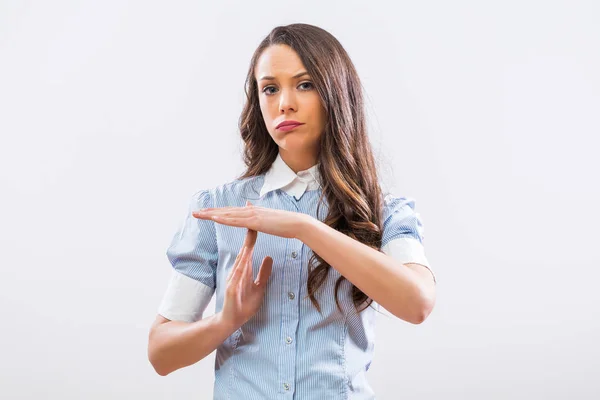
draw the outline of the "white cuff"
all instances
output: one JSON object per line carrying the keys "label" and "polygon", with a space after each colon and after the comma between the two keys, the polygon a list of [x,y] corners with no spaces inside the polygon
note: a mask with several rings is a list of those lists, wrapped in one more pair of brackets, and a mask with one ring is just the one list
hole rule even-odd
{"label": "white cuff", "polygon": [[424,253],[424,247],[420,241],[411,237],[400,237],[392,240],[382,247],[382,252],[399,261],[402,263],[416,263],[428,268],[432,275],[435,283],[437,283],[435,275],[429,265],[429,263]]}
{"label": "white cuff", "polygon": [[189,322],[194,322],[201,319],[206,308],[210,301],[215,290],[212,288],[173,269],[170,281],[161,303],[158,309],[158,313],[168,319]]}

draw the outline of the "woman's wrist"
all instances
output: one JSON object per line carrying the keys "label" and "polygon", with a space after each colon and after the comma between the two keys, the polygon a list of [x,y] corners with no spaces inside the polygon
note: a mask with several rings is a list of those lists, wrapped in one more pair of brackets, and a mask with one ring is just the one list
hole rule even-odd
{"label": "woman's wrist", "polygon": [[241,327],[242,324],[224,315],[223,310],[215,314],[215,319],[218,325],[231,334]]}
{"label": "woman's wrist", "polygon": [[310,231],[314,229],[316,224],[320,222],[320,221],[313,217],[307,214],[301,214],[300,222],[298,228],[296,232],[295,238],[303,242],[306,240],[306,236]]}

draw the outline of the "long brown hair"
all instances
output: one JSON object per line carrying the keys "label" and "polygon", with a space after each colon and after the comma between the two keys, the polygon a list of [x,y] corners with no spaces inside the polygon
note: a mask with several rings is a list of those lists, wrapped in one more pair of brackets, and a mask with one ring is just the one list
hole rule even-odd
{"label": "long brown hair", "polygon": [[[326,112],[326,126],[321,136],[318,157],[322,188],[319,205],[325,195],[329,208],[324,223],[354,239],[380,251],[382,234],[382,193],[379,184],[376,166],[367,133],[362,90],[362,86],[355,68],[346,51],[335,37],[323,29],[312,25],[298,23],[275,27],[260,44],[252,57],[245,84],[247,100],[239,120],[239,129],[245,145],[243,157],[247,169],[238,179],[260,175],[267,172],[280,150],[270,136],[261,113],[255,76],[255,65],[262,52],[271,45],[283,44],[289,46],[296,52],[312,78]],[[313,305],[321,312],[320,306],[314,295],[326,278],[331,266],[314,252],[308,264],[307,292]],[[366,302],[366,306],[361,311],[370,306],[373,301],[356,286],[352,284],[352,297],[355,308]],[[338,300],[338,289],[345,277],[341,276],[336,282],[334,295],[337,307],[341,310]],[[319,263],[311,268],[315,258]]]}

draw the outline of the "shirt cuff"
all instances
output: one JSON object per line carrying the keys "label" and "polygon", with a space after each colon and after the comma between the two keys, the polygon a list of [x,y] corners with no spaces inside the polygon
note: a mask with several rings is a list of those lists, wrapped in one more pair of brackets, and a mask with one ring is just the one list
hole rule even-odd
{"label": "shirt cuff", "polygon": [[437,283],[435,275],[431,268],[427,259],[424,253],[424,245],[418,240],[411,237],[400,237],[402,238],[397,238],[390,241],[381,249],[384,254],[386,254],[402,263],[417,263],[427,268],[431,273],[433,277],[434,283]]}
{"label": "shirt cuff", "polygon": [[169,320],[175,320],[189,322],[194,322],[201,319],[205,310],[211,299],[215,289],[208,286],[173,269],[169,284],[158,309],[158,313]]}

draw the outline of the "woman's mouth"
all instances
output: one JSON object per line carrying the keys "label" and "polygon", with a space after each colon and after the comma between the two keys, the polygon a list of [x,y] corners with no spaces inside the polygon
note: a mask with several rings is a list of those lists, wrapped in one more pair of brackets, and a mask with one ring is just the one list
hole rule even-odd
{"label": "woman's mouth", "polygon": [[282,125],[275,129],[277,129],[281,131],[286,131],[284,132],[290,131],[298,127],[304,125],[302,124],[286,124],[288,125]]}

